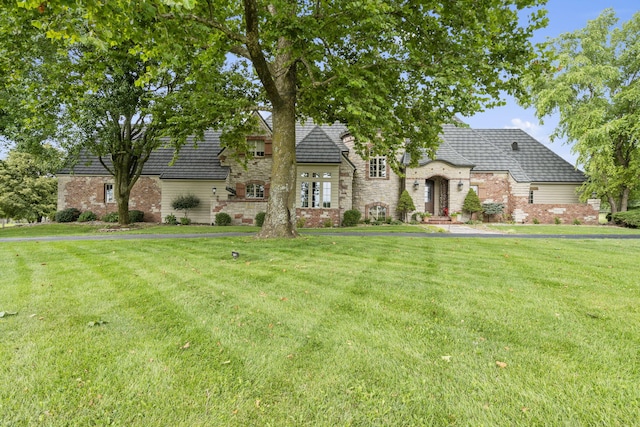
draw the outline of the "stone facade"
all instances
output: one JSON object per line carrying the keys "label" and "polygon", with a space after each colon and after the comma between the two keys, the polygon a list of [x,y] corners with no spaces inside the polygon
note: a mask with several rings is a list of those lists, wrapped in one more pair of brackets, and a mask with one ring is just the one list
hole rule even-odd
{"label": "stone facade", "polygon": [[[69,175],[58,177],[58,210],[75,207],[83,212],[90,211],[96,214],[99,219],[109,213],[118,211],[116,202],[109,203],[105,202],[105,184],[113,184],[113,178],[109,176],[81,176]],[[132,189],[129,205],[129,210],[139,210],[144,212],[144,222],[161,222],[161,189],[159,177],[140,177]]]}

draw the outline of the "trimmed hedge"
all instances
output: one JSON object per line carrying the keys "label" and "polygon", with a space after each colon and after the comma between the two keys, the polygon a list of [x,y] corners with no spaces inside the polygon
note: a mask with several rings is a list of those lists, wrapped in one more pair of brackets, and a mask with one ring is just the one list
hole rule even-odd
{"label": "trimmed hedge", "polygon": [[77,221],[81,214],[80,210],[76,208],[68,208],[61,211],[57,211],[54,218],[56,222],[62,223],[73,222]]}
{"label": "trimmed hedge", "polygon": [[130,211],[129,212],[129,221],[132,223],[139,222],[143,222],[144,218],[144,212],[139,210],[132,210]]}
{"label": "trimmed hedge", "polygon": [[94,213],[90,211],[86,211],[81,213],[77,220],[79,222],[83,222],[96,221],[98,216]]}
{"label": "trimmed hedge", "polygon": [[632,228],[640,228],[640,210],[639,209],[623,212],[618,212],[611,215],[612,221],[616,224],[621,225],[625,227]]}
{"label": "trimmed hedge", "polygon": [[351,209],[353,210],[348,210],[344,212],[342,225],[345,227],[351,227],[355,226],[359,223],[361,216],[361,215],[360,211]]}
{"label": "trimmed hedge", "polygon": [[105,222],[114,223],[119,221],[119,214],[116,212],[111,212],[102,217],[102,221]]}
{"label": "trimmed hedge", "polygon": [[264,212],[259,212],[255,217],[255,224],[257,227],[261,227],[263,226],[266,215],[266,213]]}
{"label": "trimmed hedge", "polygon": [[222,212],[215,214],[215,225],[222,226],[226,226],[230,225],[232,220],[229,214]]}

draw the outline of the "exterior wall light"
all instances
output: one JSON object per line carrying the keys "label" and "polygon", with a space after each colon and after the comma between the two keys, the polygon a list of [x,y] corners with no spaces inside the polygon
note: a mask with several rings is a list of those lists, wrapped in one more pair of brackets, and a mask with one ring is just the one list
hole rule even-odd
{"label": "exterior wall light", "polygon": [[217,188],[216,187],[212,187],[212,193],[215,197],[217,190]]}
{"label": "exterior wall light", "polygon": [[457,185],[458,189],[458,191],[462,191],[464,185],[462,181],[460,180]]}
{"label": "exterior wall light", "polygon": [[417,190],[419,187],[419,181],[417,180],[415,180],[413,184],[414,190]]}

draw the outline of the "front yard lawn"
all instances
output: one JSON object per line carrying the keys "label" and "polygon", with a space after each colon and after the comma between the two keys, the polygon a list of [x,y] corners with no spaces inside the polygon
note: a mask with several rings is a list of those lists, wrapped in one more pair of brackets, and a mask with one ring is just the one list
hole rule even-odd
{"label": "front yard lawn", "polygon": [[[0,425],[22,426],[113,425],[139,426],[356,425],[366,426],[477,425],[634,425],[640,417],[640,362],[637,343],[640,330],[640,283],[637,277],[640,240],[599,240],[496,239],[312,236],[291,240],[258,241],[249,236],[241,238],[1,243],[0,256]],[[241,253],[235,261],[231,250]]]}

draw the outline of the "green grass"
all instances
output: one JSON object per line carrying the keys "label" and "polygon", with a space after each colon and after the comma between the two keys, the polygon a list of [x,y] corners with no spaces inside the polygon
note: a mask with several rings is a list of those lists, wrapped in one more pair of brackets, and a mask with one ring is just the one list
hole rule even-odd
{"label": "green grass", "polygon": [[[0,311],[19,313],[0,318],[0,425],[66,426],[71,425],[281,426],[524,425],[633,425],[640,417],[640,362],[637,343],[640,330],[640,285],[637,278],[640,241],[603,240],[491,239],[313,236],[292,240],[258,241],[250,237],[202,239],[3,243],[0,247]],[[233,261],[230,250],[239,250],[241,259]]]}
{"label": "green grass", "polygon": [[611,225],[553,225],[541,224],[537,225],[533,224],[485,224],[486,228],[494,229],[505,233],[514,234],[542,234],[553,235],[604,234],[608,235],[615,234],[635,234],[640,235],[640,229],[635,229],[622,227]]}

